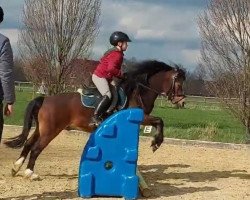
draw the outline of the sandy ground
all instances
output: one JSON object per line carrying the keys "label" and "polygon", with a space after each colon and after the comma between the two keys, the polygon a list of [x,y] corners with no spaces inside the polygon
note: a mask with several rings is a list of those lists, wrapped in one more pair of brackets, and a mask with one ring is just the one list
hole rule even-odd
{"label": "sandy ground", "polygon": [[[235,199],[239,200],[244,199],[250,199],[250,151],[249,147],[239,149],[235,150],[231,149],[208,148],[193,146],[163,144],[157,152],[153,153],[149,147],[151,140],[141,139],[139,149],[139,159],[138,164],[145,179],[152,191],[152,195],[149,199],[201,199],[226,200]],[[88,136],[84,134],[74,133],[70,133],[65,131],[51,143],[38,159],[36,165],[35,171],[42,177],[42,181],[31,181],[23,178],[23,170],[14,178],[10,176],[10,171],[13,161],[20,155],[20,150],[15,150],[0,146],[0,199],[4,200],[25,199],[42,199],[46,200],[61,199],[82,199],[77,197],[77,182],[79,162],[80,157]],[[14,127],[5,127],[4,132],[4,137],[13,136],[20,132],[20,128]],[[116,198],[106,198],[109,199],[118,199]],[[97,199],[106,199],[102,197]]]}

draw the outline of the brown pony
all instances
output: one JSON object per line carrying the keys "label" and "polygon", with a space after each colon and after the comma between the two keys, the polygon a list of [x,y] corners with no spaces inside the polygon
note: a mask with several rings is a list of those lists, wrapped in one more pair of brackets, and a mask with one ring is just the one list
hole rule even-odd
{"label": "brown pony", "polygon": [[[47,97],[38,97],[32,100],[27,106],[22,133],[16,137],[8,139],[5,143],[8,147],[17,148],[24,146],[20,156],[13,165],[12,172],[13,177],[19,171],[30,151],[30,156],[27,167],[25,171],[25,176],[31,179],[37,179],[38,175],[34,173],[34,168],[36,159],[46,146],[64,129],[69,126],[77,127],[85,131],[90,132],[94,130],[89,125],[94,110],[83,106],[81,102],[79,93],[64,93]],[[157,129],[151,144],[152,150],[155,151],[159,148],[163,141],[164,136],[163,133],[163,121],[160,117],[151,116],[150,114],[153,109],[155,101],[158,95],[165,95],[172,103],[176,103],[184,98],[182,87],[183,82],[185,79],[185,72],[182,70],[177,68],[173,68],[163,62],[155,61],[144,61],[132,67],[126,74],[127,80],[124,81],[123,86],[125,89],[128,99],[128,103],[127,107],[141,107],[144,111],[144,118],[143,125],[152,125]],[[34,119],[36,123],[36,127],[34,132],[29,139],[27,139]]]}

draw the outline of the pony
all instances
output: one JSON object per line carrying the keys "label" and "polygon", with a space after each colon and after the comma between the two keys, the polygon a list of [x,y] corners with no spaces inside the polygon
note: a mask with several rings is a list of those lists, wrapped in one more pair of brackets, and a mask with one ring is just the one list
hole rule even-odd
{"label": "pony", "polygon": [[[22,133],[16,137],[7,139],[4,143],[9,147],[14,148],[19,148],[24,147],[19,157],[14,163],[12,169],[12,175],[15,176],[20,169],[28,155],[30,152],[30,157],[24,173],[26,178],[37,179],[40,177],[34,171],[35,162],[40,154],[49,143],[64,129],[70,126],[78,127],[80,129],[87,132],[91,132],[96,128],[88,126],[95,109],[83,106],[81,102],[81,97],[79,93],[75,92],[63,93],[51,96],[43,97],[38,97],[30,101],[26,109]],[[153,138],[151,144],[153,152],[157,150],[162,143],[164,138],[163,131],[164,124],[162,118],[150,115],[154,107],[154,103],[159,94],[167,97],[174,105],[184,98],[182,86],[185,79],[185,72],[183,69],[171,67],[163,62],[152,60],[141,62],[129,67],[127,67],[125,72],[126,78],[121,85],[124,89],[127,96],[127,104],[125,108],[132,107],[138,107],[144,110],[144,120],[141,125],[150,125],[156,128],[156,133]],[[33,134],[28,138],[32,125],[33,120],[37,123]]]}

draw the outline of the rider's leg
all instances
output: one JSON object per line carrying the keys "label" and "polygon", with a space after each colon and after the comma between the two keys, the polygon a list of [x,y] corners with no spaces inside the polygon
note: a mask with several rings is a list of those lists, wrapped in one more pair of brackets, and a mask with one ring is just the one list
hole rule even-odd
{"label": "rider's leg", "polygon": [[111,85],[114,87],[110,89],[112,89],[112,101],[109,107],[106,112],[109,114],[111,114],[116,107],[117,106],[118,98],[118,84],[120,83],[114,80],[112,80],[111,83]]}
{"label": "rider's leg", "polygon": [[113,85],[112,94],[112,102],[108,109],[107,108],[107,113],[110,114],[113,112],[116,107],[118,102],[118,98],[119,94],[118,94],[120,86],[124,80],[125,79],[118,78],[116,77],[115,76],[111,82],[111,85]]}
{"label": "rider's leg", "polygon": [[110,103],[110,98],[106,95],[105,94],[102,98],[102,99],[96,108],[94,112],[94,116],[92,117],[92,121],[90,125],[94,125],[98,126],[101,122],[102,121],[100,117],[107,109],[109,107]]}
{"label": "rider's leg", "polygon": [[108,82],[105,78],[101,78],[93,74],[92,77],[92,79],[97,88],[101,94],[102,95],[102,99],[98,105],[95,110],[94,115],[90,124],[91,125],[99,125],[100,121],[101,123],[100,117],[108,108],[110,104],[111,100],[111,94],[110,89],[108,83]]}

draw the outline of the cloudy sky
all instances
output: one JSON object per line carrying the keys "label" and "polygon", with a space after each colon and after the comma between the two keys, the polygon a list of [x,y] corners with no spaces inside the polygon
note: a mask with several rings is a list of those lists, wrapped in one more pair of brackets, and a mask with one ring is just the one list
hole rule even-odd
{"label": "cloudy sky", "polygon": [[[129,44],[129,48],[125,54],[126,58],[134,57],[140,60],[147,59],[157,59],[168,63],[173,62],[181,64],[190,71],[196,67],[199,55],[199,49],[200,43],[197,24],[197,16],[206,6],[206,0],[102,0],[102,8],[100,32],[93,48],[93,59],[99,59],[100,57],[109,46],[108,40],[109,36],[113,31],[118,30],[124,31],[132,38],[133,42]],[[10,38],[14,50],[15,49],[18,36],[18,31],[21,26],[21,16],[24,0],[0,0],[0,4],[3,8],[5,12],[5,20],[0,27],[0,33],[4,34]]]}

